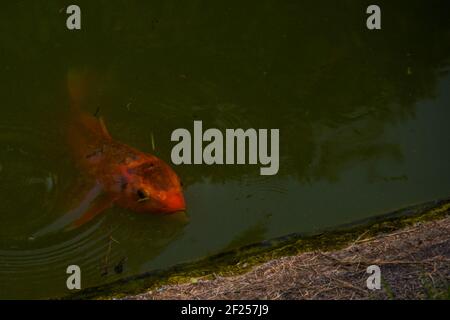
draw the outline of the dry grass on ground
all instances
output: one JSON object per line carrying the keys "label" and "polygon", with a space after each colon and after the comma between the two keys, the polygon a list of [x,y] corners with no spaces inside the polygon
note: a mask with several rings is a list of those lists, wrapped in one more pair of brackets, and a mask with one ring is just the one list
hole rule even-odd
{"label": "dry grass on ground", "polygon": [[[450,260],[450,216],[443,219],[420,224],[374,238],[357,241],[344,249],[332,252],[311,252],[270,261],[254,268],[245,274],[229,277],[217,277],[211,280],[193,279],[191,283],[165,286],[140,295],[127,297],[127,299],[416,299],[449,298]],[[365,268],[370,265],[377,265],[381,267],[382,283],[382,290],[372,291],[367,289],[366,282],[368,275]]]}

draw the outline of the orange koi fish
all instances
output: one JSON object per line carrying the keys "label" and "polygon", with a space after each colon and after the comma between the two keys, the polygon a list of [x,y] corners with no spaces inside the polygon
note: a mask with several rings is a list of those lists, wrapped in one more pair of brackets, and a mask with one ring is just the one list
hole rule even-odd
{"label": "orange koi fish", "polygon": [[86,74],[74,73],[69,73],[68,80],[68,90],[71,101],[71,115],[68,130],[68,141],[76,162],[81,171],[93,180],[94,184],[84,197],[80,204],[54,223],[34,235],[39,235],[59,228],[63,225],[70,224],[69,230],[84,224],[113,205],[119,206],[140,213],[173,213],[186,210],[180,179],[171,167],[162,160],[153,155],[145,153],[113,139],[107,130],[103,120],[82,110],[82,105],[86,104],[87,98],[86,94],[89,83],[86,79]]}

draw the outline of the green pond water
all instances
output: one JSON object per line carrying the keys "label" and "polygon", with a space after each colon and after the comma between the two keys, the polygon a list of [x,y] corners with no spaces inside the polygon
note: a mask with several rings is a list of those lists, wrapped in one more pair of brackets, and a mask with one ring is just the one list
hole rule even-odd
{"label": "green pond water", "polygon": [[[120,278],[196,259],[231,248],[295,232],[312,232],[371,217],[412,204],[445,197],[450,194],[450,6],[448,1],[377,1],[382,10],[382,30],[370,31],[365,27],[367,1],[189,1],[182,4],[176,1],[76,1],[82,11],[82,30],[67,31],[65,9],[71,1],[10,1],[0,4],[0,298],[44,298],[66,295],[67,265],[75,264],[81,267],[83,288],[110,282]],[[65,137],[69,103],[65,85],[68,69],[83,67],[102,75],[102,94],[97,105],[87,106],[89,113],[99,108],[113,137],[143,151],[154,153],[169,163],[171,150],[176,143],[170,141],[171,132],[179,127],[193,131],[193,120],[202,120],[204,128],[278,128],[280,132],[280,170],[276,176],[260,176],[259,165],[182,165],[174,167],[184,184],[189,221],[170,216],[141,215],[118,208],[112,208],[79,229],[36,237],[32,235],[61,217],[74,197],[73,187],[80,175],[70,157]]]}

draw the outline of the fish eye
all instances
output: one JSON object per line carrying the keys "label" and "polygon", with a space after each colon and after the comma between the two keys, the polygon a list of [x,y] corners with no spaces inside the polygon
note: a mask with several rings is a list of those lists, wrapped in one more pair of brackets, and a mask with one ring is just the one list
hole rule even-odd
{"label": "fish eye", "polygon": [[137,191],[137,195],[139,199],[138,201],[144,201],[149,199],[149,197],[146,191],[142,190],[143,189],[138,189]]}

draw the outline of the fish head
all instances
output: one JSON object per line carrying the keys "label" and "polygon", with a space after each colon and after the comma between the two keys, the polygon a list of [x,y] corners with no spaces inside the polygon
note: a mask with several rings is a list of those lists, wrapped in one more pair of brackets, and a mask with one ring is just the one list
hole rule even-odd
{"label": "fish head", "polygon": [[137,161],[133,161],[122,168],[122,178],[119,196],[117,203],[136,212],[145,213],[166,213],[166,214],[185,211],[186,207],[180,179],[173,169],[162,160],[156,157],[148,155]]}

